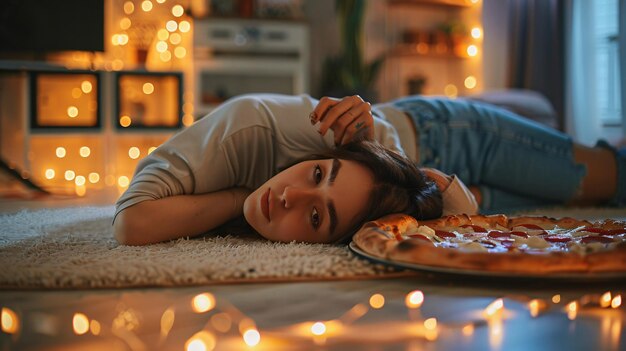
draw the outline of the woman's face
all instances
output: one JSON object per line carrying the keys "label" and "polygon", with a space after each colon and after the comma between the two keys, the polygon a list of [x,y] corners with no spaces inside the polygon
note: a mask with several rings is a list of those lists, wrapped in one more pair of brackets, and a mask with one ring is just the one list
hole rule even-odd
{"label": "woman's face", "polygon": [[252,193],[244,202],[244,215],[247,221],[256,231],[269,240],[285,242],[296,241],[316,243],[328,243],[337,240],[363,216],[369,195],[373,188],[373,175],[367,168],[353,161],[334,159],[326,159],[301,162],[277,174]]}

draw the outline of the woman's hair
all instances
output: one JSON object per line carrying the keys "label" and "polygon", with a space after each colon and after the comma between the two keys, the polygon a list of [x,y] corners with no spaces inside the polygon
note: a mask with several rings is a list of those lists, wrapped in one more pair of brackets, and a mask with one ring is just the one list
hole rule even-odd
{"label": "woman's hair", "polygon": [[310,159],[338,159],[354,161],[370,170],[374,177],[374,185],[362,218],[337,241],[345,242],[357,231],[364,222],[374,220],[388,214],[395,213],[402,213],[410,215],[417,219],[429,219],[441,217],[443,206],[441,193],[434,181],[427,178],[421,170],[406,156],[386,148],[377,142],[367,141],[356,141],[338,147],[322,154],[313,155]]}

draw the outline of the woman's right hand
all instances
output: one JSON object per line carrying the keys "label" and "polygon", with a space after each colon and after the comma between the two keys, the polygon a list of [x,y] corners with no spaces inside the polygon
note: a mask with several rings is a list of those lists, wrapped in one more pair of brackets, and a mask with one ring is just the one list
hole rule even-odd
{"label": "woman's right hand", "polygon": [[335,145],[343,145],[352,141],[361,139],[370,140],[374,140],[374,122],[371,110],[371,104],[364,101],[358,94],[340,99],[328,97],[321,98],[318,104],[310,115],[311,124],[320,123],[318,130],[321,135],[325,135],[329,129],[333,130]]}

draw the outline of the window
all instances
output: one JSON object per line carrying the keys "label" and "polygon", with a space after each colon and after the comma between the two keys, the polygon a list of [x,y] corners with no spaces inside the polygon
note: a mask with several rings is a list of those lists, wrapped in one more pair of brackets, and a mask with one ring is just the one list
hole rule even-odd
{"label": "window", "polygon": [[593,25],[595,49],[595,58],[597,73],[596,87],[598,109],[602,123],[606,125],[612,125],[621,124],[620,78],[618,36],[618,27],[619,5],[618,0],[593,0]]}

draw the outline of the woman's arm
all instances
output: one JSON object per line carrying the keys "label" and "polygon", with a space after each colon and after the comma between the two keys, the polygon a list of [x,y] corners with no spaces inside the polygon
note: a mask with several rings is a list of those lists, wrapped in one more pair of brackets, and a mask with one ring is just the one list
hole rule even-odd
{"label": "woman's arm", "polygon": [[251,191],[243,188],[234,188],[205,194],[172,196],[156,200],[144,201],[122,210],[117,216],[114,223],[114,236],[119,243],[126,245],[145,245],[190,236],[196,236],[215,228],[228,221],[242,215],[244,201]]}

